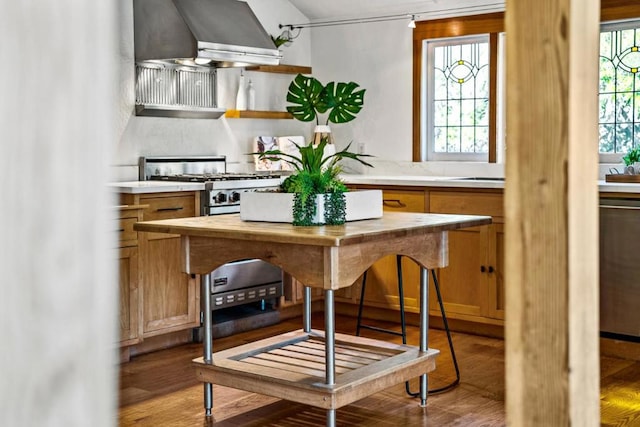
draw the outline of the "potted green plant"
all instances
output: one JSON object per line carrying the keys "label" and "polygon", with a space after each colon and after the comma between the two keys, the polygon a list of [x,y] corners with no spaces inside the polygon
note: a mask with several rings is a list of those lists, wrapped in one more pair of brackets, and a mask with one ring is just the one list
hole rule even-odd
{"label": "potted green plant", "polygon": [[[283,193],[293,194],[292,221],[293,225],[336,225],[343,224],[347,218],[346,194],[348,189],[338,176],[341,171],[339,162],[346,158],[355,160],[366,166],[373,166],[362,159],[371,155],[349,152],[350,144],[344,149],[336,152],[335,148],[328,137],[324,136],[304,146],[294,143],[299,153],[286,153],[279,150],[270,150],[253,154],[258,155],[260,160],[283,161],[292,166],[293,173],[284,180],[280,188]],[[315,119],[318,125],[320,114],[328,113],[327,123],[345,123],[354,119],[357,113],[361,111],[363,105],[365,89],[357,90],[359,85],[353,82],[345,83],[331,82],[323,86],[317,79],[298,74],[289,86],[287,97],[287,101],[294,104],[286,108],[296,119],[307,122]],[[381,216],[381,199],[380,208],[375,210],[374,216]],[[356,215],[357,220],[362,218]]]}
{"label": "potted green plant", "polygon": [[622,157],[622,161],[624,162],[625,166],[625,173],[635,174],[640,173],[640,169],[636,163],[640,162],[640,146],[635,146],[628,151],[627,154]]}
{"label": "potted green plant", "polygon": [[[260,153],[260,158],[273,161],[281,160],[290,164],[294,168],[294,173],[286,178],[281,185],[282,192],[293,193],[292,224],[305,226],[326,224],[331,225],[343,224],[346,219],[346,198],[344,193],[348,191],[347,187],[339,178],[340,169],[339,161],[345,158],[353,159],[366,166],[372,166],[361,158],[370,156],[365,154],[357,154],[349,151],[350,144],[345,149],[330,155],[326,156],[324,151],[329,141],[323,138],[318,145],[310,144],[303,146],[296,145],[299,151],[299,156],[282,152],[278,150],[271,150]],[[322,205],[324,209],[324,217],[318,217],[318,197],[322,197]]]}

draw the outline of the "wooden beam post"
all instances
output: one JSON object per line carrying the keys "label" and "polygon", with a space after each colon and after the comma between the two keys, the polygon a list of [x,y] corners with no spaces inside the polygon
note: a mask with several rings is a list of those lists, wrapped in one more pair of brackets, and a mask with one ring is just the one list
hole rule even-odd
{"label": "wooden beam post", "polygon": [[507,148],[505,201],[506,209],[506,308],[506,369],[507,423],[514,426],[599,426],[598,267],[598,144],[597,113],[599,18],[600,0],[507,0],[506,10],[507,82]]}

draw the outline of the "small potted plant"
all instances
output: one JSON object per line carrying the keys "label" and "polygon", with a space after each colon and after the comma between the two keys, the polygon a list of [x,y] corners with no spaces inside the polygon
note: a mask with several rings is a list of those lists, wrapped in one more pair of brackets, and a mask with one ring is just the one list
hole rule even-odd
{"label": "small potted plant", "polygon": [[[361,158],[370,155],[353,153],[349,151],[350,144],[344,150],[325,156],[325,148],[328,143],[327,139],[322,139],[318,145],[310,144],[303,146],[296,145],[299,151],[299,156],[282,152],[278,150],[271,150],[260,153],[260,158],[272,161],[285,161],[293,167],[294,173],[286,178],[281,185],[283,193],[293,193],[292,221],[293,225],[336,225],[343,224],[346,219],[346,199],[345,194],[348,190],[345,184],[339,179],[340,167],[338,162],[345,158],[353,159],[366,166],[372,166]],[[318,212],[322,205],[323,215]]]}
{"label": "small potted plant", "polygon": [[[349,152],[350,145],[338,152],[328,136],[326,126],[319,132],[315,132],[316,138],[304,147],[292,141],[297,149],[297,153],[285,153],[278,149],[255,153],[262,160],[287,162],[292,168],[294,172],[284,180],[281,186],[282,193],[292,195],[291,222],[295,225],[342,225],[347,219],[347,186],[338,178],[341,171],[339,162],[346,158],[355,160],[366,166],[373,166],[362,159],[371,155]],[[318,125],[320,114],[328,113],[327,123],[345,123],[351,121],[362,108],[363,104],[365,89],[357,90],[359,85],[353,82],[345,83],[331,82],[323,86],[317,79],[298,74],[289,86],[287,101],[294,104],[286,108],[296,119],[307,122],[315,119]],[[358,212],[351,215],[352,219],[362,219],[368,217],[379,217],[382,213],[381,194],[372,190],[372,200],[380,199],[378,203],[372,203],[362,198],[368,196],[362,192],[356,192],[361,194],[348,197],[353,200],[351,210],[377,204],[370,213]],[[263,198],[262,207],[266,203],[267,197],[252,194],[245,199],[241,199],[241,218],[246,219],[258,219],[250,214],[243,215],[242,203],[249,203],[249,199],[259,197]],[[263,220],[278,220],[268,216],[262,216]]]}
{"label": "small potted plant", "polygon": [[624,162],[625,166],[625,174],[635,174],[640,173],[640,168],[638,164],[640,161],[640,146],[635,146],[628,151],[626,155],[622,157],[622,161]]}

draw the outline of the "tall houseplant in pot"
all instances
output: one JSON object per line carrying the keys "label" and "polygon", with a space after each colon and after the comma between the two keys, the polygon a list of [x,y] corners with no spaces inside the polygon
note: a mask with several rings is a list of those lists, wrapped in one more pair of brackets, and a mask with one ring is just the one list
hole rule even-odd
{"label": "tall houseplant in pot", "polygon": [[[278,149],[258,153],[260,160],[279,161],[288,163],[294,172],[282,182],[281,192],[293,194],[292,221],[293,225],[334,225],[343,224],[347,218],[346,192],[347,188],[338,176],[341,171],[339,162],[346,158],[355,160],[366,166],[373,166],[362,159],[370,155],[349,152],[350,144],[343,150],[337,152],[329,136],[326,127],[320,132],[315,132],[316,138],[304,146],[293,143],[298,152],[284,152]],[[323,86],[317,79],[298,74],[289,86],[287,101],[293,104],[286,108],[296,119],[307,122],[315,120],[320,125],[320,114],[328,114],[325,126],[329,123],[345,123],[354,119],[363,106],[365,89],[358,90],[359,85],[353,82],[345,83],[331,82]],[[380,196],[380,209],[375,209],[373,216],[381,216],[381,194]],[[356,214],[356,219],[363,219]]]}

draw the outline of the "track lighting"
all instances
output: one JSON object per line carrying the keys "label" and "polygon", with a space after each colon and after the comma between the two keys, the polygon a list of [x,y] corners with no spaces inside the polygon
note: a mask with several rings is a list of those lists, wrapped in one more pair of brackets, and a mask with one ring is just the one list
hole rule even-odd
{"label": "track lighting", "polygon": [[416,28],[415,15],[411,15],[411,18],[408,24],[408,28]]}

